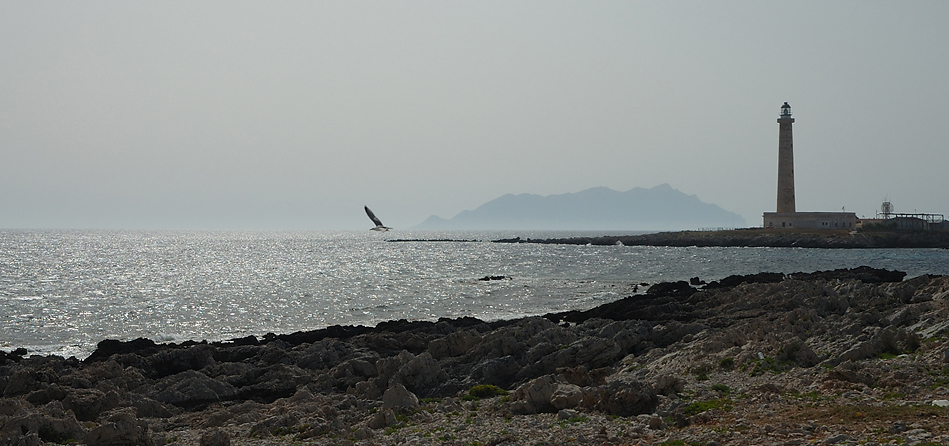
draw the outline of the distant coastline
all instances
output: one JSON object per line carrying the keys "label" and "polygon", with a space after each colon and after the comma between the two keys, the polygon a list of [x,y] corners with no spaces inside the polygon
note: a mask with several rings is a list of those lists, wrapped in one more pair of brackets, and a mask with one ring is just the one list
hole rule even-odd
{"label": "distant coastline", "polygon": [[622,192],[603,187],[590,188],[576,193],[543,196],[532,194],[507,194],[490,201],[472,210],[466,210],[449,219],[444,219],[435,215],[411,229],[422,230],[492,230],[509,229],[562,230],[605,230],[640,227],[661,230],[676,230],[700,227],[740,227],[748,224],[741,216],[713,204],[703,202],[695,195],[687,195],[665,183],[649,189],[637,188]]}
{"label": "distant coastline", "polygon": [[886,248],[949,248],[949,232],[941,231],[869,231],[863,232],[841,231],[807,231],[773,230],[761,228],[714,231],[691,231],[663,232],[637,235],[531,239],[517,238],[493,240],[497,243],[524,243],[590,245],[609,245],[683,247],[689,246],[706,247],[787,247],[853,249]]}

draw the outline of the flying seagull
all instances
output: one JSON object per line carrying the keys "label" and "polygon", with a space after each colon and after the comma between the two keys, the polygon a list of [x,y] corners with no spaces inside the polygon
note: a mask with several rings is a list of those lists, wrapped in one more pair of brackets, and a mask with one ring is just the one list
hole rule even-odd
{"label": "flying seagull", "polygon": [[384,226],[380,219],[376,217],[372,211],[366,206],[363,206],[368,216],[376,225],[373,229],[372,227],[371,230],[385,232],[392,228]]}

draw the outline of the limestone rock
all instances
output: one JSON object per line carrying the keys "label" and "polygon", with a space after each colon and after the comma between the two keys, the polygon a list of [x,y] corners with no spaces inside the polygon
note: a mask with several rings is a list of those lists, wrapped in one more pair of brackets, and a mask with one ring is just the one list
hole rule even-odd
{"label": "limestone rock", "polygon": [[286,413],[281,415],[274,415],[263,420],[254,425],[251,429],[251,434],[264,435],[274,435],[290,428],[297,424],[299,420],[295,414],[291,413]]}
{"label": "limestone rock", "polygon": [[680,393],[684,390],[685,380],[676,376],[667,374],[663,374],[657,378],[655,388],[657,393],[665,395],[673,395]]}
{"label": "limestone rock", "polygon": [[24,406],[24,402],[17,398],[0,398],[0,416],[8,416],[13,415]]}
{"label": "limestone rock", "polygon": [[382,399],[384,408],[417,408],[419,405],[419,401],[415,394],[409,391],[400,383],[393,383],[384,393]]}
{"label": "limestone rock", "polygon": [[134,411],[128,410],[121,410],[111,413],[106,417],[105,422],[87,433],[84,437],[85,443],[90,446],[153,446],[153,442],[148,434],[148,424],[135,418]]}
{"label": "limestone rock", "polygon": [[655,416],[651,416],[647,417],[647,424],[650,429],[659,429],[663,426],[663,421],[661,417]]}
{"label": "limestone rock", "polygon": [[497,385],[501,387],[506,387],[511,384],[520,371],[523,366],[514,356],[509,355],[498,358],[493,358],[487,359],[473,366],[470,373],[469,378],[472,382]]}
{"label": "limestone rock", "polygon": [[212,429],[201,434],[199,445],[202,446],[231,446],[230,436],[227,432],[220,429]]}
{"label": "limestone rock", "polygon": [[158,378],[176,374],[189,370],[200,370],[214,364],[213,354],[213,350],[211,346],[199,344],[189,348],[180,349],[162,350],[148,358],[149,375]]}
{"label": "limestone rock", "polygon": [[450,334],[442,338],[433,340],[429,343],[428,350],[431,355],[437,359],[462,355],[477,344],[481,340],[481,336],[474,330],[462,330]]}
{"label": "limestone rock", "polygon": [[591,370],[587,367],[582,365],[575,367],[563,367],[556,369],[557,374],[567,382],[581,387],[599,385],[605,384],[605,379],[614,373],[613,367],[604,367]]}
{"label": "limestone rock", "polygon": [[337,339],[325,339],[321,341],[314,343],[308,348],[303,353],[299,358],[295,360],[295,364],[302,368],[317,370],[322,369],[332,368],[338,365],[353,354],[353,350],[351,346]]}
{"label": "limestone rock", "polygon": [[32,441],[31,436],[35,436],[44,442],[61,443],[71,440],[78,440],[82,438],[85,432],[71,412],[66,412],[59,401],[53,401],[38,409],[25,409],[8,418],[2,425],[0,429],[0,444],[23,441],[28,443]]}
{"label": "limestone rock", "polygon": [[35,372],[27,369],[17,370],[10,374],[3,392],[3,397],[11,397],[28,394],[33,391],[39,390],[42,384],[36,379]]}
{"label": "limestone rock", "polygon": [[155,391],[147,395],[157,401],[183,407],[191,406],[230,399],[237,395],[237,388],[225,382],[213,379],[197,371],[190,370],[163,379],[157,383]]}
{"label": "limestone rock", "polygon": [[447,373],[441,369],[439,363],[435,360],[431,354],[426,352],[419,355],[411,359],[401,367],[392,378],[392,381],[403,384],[407,388],[414,391],[422,391],[436,387],[441,383],[448,379]]}
{"label": "limestone rock", "polygon": [[330,375],[337,379],[342,379],[355,378],[358,380],[364,380],[368,378],[377,376],[378,372],[376,366],[361,358],[354,358],[342,362],[330,370]]}
{"label": "limestone rock", "polygon": [[871,375],[860,370],[860,366],[852,361],[847,361],[837,366],[828,373],[828,378],[854,383],[861,383],[869,385],[873,384],[873,378]]}
{"label": "limestone rock", "polygon": [[393,426],[398,423],[398,422],[392,409],[384,408],[376,412],[370,420],[368,424],[371,429],[380,429],[386,427]]}
{"label": "limestone rock", "polygon": [[658,406],[658,397],[654,388],[639,381],[631,379],[610,381],[605,385],[584,389],[584,395],[582,403],[582,407],[607,413],[612,415],[627,416],[650,413]]}
{"label": "limestone rock", "polygon": [[557,390],[559,386],[555,375],[545,375],[534,379],[518,387],[515,391],[513,397],[514,401],[523,401],[527,403],[526,407],[522,404],[517,407],[528,410],[532,413],[552,411],[553,407],[551,403],[551,398]]}
{"label": "limestone rock", "polygon": [[574,365],[583,365],[593,368],[602,367],[611,364],[622,357],[620,346],[611,340],[600,338],[586,338],[571,344],[568,350],[575,352],[574,361]]}
{"label": "limestone rock", "polygon": [[354,432],[354,436],[356,440],[367,440],[373,437],[372,430],[365,427],[360,427]]}
{"label": "limestone rock", "polygon": [[559,383],[550,398],[550,403],[557,409],[571,409],[577,407],[581,402],[583,398],[583,392],[580,387],[572,384]]}
{"label": "limestone rock", "polygon": [[129,393],[123,401],[118,404],[121,406],[135,408],[138,417],[149,418],[167,418],[177,414],[181,410],[174,406],[163,404],[153,399],[134,393]]}
{"label": "limestone rock", "polygon": [[72,389],[63,401],[63,405],[66,410],[72,410],[79,421],[93,421],[97,419],[100,413],[110,410],[118,406],[119,402],[119,395],[114,391],[106,393],[96,389]]}

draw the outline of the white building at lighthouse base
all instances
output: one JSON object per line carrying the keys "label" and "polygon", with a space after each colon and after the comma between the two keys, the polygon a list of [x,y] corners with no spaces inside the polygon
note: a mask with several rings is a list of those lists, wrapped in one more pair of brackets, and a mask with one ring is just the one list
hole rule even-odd
{"label": "white building at lighthouse base", "polygon": [[763,215],[763,220],[764,228],[791,229],[844,229],[855,230],[857,223],[857,218],[855,213],[843,212],[798,212],[788,213],[766,212]]}

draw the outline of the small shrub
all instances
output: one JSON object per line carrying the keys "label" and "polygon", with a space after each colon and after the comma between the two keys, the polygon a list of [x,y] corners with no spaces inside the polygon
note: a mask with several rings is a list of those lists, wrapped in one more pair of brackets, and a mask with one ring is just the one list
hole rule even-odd
{"label": "small shrub", "polygon": [[886,401],[890,400],[899,399],[906,397],[906,393],[896,392],[888,392],[883,395],[882,399]]}
{"label": "small shrub", "polygon": [[727,395],[730,391],[730,387],[726,385],[722,384],[716,384],[711,386],[711,390],[718,392],[723,395]]}
{"label": "small shrub", "polygon": [[818,392],[814,391],[804,393],[794,392],[790,392],[788,395],[797,399],[802,400],[814,402],[820,401],[825,398]]}
{"label": "small shrub", "polygon": [[462,399],[465,400],[478,400],[491,397],[508,395],[509,392],[501,388],[494,385],[484,384],[480,384],[472,387]]}
{"label": "small shrub", "polygon": [[689,443],[687,443],[683,440],[667,440],[657,444],[657,446],[689,446]]}
{"label": "small shrub", "polygon": [[731,405],[732,401],[727,398],[717,398],[712,400],[693,402],[683,408],[683,413],[687,416],[691,416],[713,409],[728,411],[733,407]]}
{"label": "small shrub", "polygon": [[730,357],[727,357],[722,359],[719,363],[719,367],[724,370],[731,370],[734,366],[735,362],[734,358]]}
{"label": "small shrub", "polygon": [[696,375],[696,379],[701,380],[699,381],[704,381],[709,379],[708,375],[709,369],[705,366],[700,366],[693,369],[692,372]]}
{"label": "small shrub", "polygon": [[564,427],[569,424],[580,423],[589,421],[588,418],[581,416],[576,416],[565,420],[561,420],[557,423],[562,427]]}

